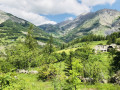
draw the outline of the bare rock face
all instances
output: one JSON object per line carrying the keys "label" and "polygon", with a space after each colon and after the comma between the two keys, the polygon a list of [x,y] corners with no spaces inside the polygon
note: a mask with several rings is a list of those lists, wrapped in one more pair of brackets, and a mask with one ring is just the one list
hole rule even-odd
{"label": "bare rock face", "polygon": [[10,18],[8,17],[10,16],[6,15],[6,13],[0,10],[0,24],[4,22]]}
{"label": "bare rock face", "polygon": [[7,20],[12,20],[14,22],[21,23],[25,23],[25,20],[19,18],[8,13],[6,13],[0,10],[0,24],[6,21]]}
{"label": "bare rock face", "polygon": [[101,25],[104,25],[111,26],[112,24],[115,20],[116,19],[120,16],[120,12],[116,10],[108,9],[102,9],[104,10],[97,11],[96,14],[99,18],[99,21]]}

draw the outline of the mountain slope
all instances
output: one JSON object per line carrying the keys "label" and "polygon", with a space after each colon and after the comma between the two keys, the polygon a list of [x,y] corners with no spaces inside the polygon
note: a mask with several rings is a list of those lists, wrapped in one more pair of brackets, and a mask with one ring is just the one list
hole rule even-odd
{"label": "mountain slope", "polygon": [[[48,28],[47,24],[46,26],[42,25],[43,26],[38,26],[43,29],[49,33],[51,33],[64,40],[65,41],[69,41],[79,37],[82,37],[84,35],[89,35],[87,34],[91,33],[99,35],[107,35],[112,33],[115,32],[119,31],[120,25],[119,26],[120,20],[120,12],[116,10],[108,9],[102,9],[104,10],[100,10],[96,12],[92,12],[84,14],[79,15],[78,17],[73,20],[67,21],[62,22],[55,25],[50,25],[48,26],[52,26]],[[55,28],[50,28],[53,27]],[[52,32],[55,31],[54,33]],[[44,29],[43,27],[44,26]]]}
{"label": "mountain slope", "polygon": [[[31,23],[27,21],[12,15],[8,13],[6,13],[2,11],[0,11],[0,34],[1,42],[6,42],[8,43],[12,41],[16,41],[18,39],[22,37],[25,37],[27,33],[29,26],[33,23]],[[48,41],[49,35],[41,29],[34,25],[33,33],[36,40],[37,39],[39,41],[44,42]]]}

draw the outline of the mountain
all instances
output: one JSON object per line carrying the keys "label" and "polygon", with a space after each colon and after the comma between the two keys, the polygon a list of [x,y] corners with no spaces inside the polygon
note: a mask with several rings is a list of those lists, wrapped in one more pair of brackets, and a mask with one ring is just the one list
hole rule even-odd
{"label": "mountain", "polygon": [[[4,42],[9,43],[10,43],[15,41],[20,38],[24,38],[26,35],[29,27],[32,23],[29,22],[25,20],[12,15],[13,14],[6,13],[0,10],[0,36],[1,40],[0,41],[6,43]],[[35,38],[35,39],[39,41],[39,43],[40,45],[40,42],[44,42],[48,41],[49,35],[41,29],[34,25],[33,33]],[[43,46],[43,43],[42,44]]]}
{"label": "mountain", "polygon": [[55,25],[43,25],[39,26],[40,28],[44,30],[48,33],[50,33],[57,37],[61,38],[62,39],[67,42],[79,37],[81,37],[85,35],[87,35],[91,33],[98,35],[107,35],[120,30],[120,12],[116,10],[108,9],[104,9],[94,12],[92,12],[84,14],[82,14],[78,16],[73,20],[70,20],[59,23]]}

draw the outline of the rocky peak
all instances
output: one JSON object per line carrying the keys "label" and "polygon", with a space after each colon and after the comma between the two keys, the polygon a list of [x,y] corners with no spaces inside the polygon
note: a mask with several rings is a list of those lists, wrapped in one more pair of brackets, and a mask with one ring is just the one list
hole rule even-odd
{"label": "rocky peak", "polygon": [[6,21],[6,20],[10,20],[14,22],[21,23],[25,23],[25,20],[24,20],[13,15],[8,13],[3,12],[5,11],[0,10],[0,24]]}
{"label": "rocky peak", "polygon": [[[93,34],[102,35],[106,35],[106,32],[109,33],[107,32],[112,33],[118,31],[118,28],[120,28],[120,21],[118,19],[120,16],[120,12],[116,10],[108,9],[103,9],[95,12],[91,12],[83,14],[82,14],[78,16],[73,20],[69,21],[65,21],[58,24],[54,25],[55,28],[51,27],[51,30],[50,27],[43,30],[48,31],[49,28],[49,31],[51,31],[47,33],[53,33],[53,34],[55,33],[57,35],[61,35],[58,37],[62,37],[66,36],[66,39],[68,39],[68,37],[74,39],[72,38],[78,37],[82,37],[80,36],[85,35],[92,32]],[[54,31],[56,32],[51,32]]]}
{"label": "rocky peak", "polygon": [[108,14],[113,16],[114,14],[118,14],[119,13],[120,15],[120,12],[116,10],[110,9],[103,9],[96,12],[97,16],[99,14]]}
{"label": "rocky peak", "polygon": [[120,16],[120,12],[116,10],[108,9],[103,9],[101,10],[100,10],[96,12],[95,13],[96,16],[99,20],[100,24],[106,26],[110,26],[111,28],[112,23]]}
{"label": "rocky peak", "polygon": [[9,15],[8,17],[7,14],[4,12],[0,10],[0,24],[4,22],[8,19],[9,19]]}

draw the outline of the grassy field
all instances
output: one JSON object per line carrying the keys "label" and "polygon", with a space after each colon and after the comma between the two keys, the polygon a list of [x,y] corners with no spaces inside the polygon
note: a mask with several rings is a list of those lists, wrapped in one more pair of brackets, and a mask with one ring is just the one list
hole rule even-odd
{"label": "grassy field", "polygon": [[[77,49],[82,47],[86,45],[86,43],[84,42],[80,42],[82,43],[78,43],[67,48],[62,50],[57,51],[57,53],[67,52],[65,53],[69,54],[70,51],[75,51]],[[88,42],[87,45],[89,45],[90,48],[94,49],[95,46],[99,44],[106,45],[107,41],[106,40],[104,41],[96,41]]]}
{"label": "grassy field", "polygon": [[53,83],[49,81],[45,82],[39,81],[37,79],[37,75],[29,74],[18,74],[16,75],[18,79],[18,80],[9,87],[7,87],[3,90],[54,90],[52,84]]}
{"label": "grassy field", "polygon": [[[36,74],[37,75],[33,74],[26,74],[12,73],[14,74],[18,77],[16,78],[19,80],[14,83],[13,84],[11,87],[7,87],[3,90],[55,90],[54,87],[53,82],[54,81],[50,80],[44,82],[40,80],[39,82],[37,79],[38,75]],[[109,84],[96,83],[95,85],[91,85],[82,83],[77,86],[77,90],[120,90],[120,86],[119,85]],[[58,69],[58,73],[62,76],[64,75],[64,72],[63,71],[65,67],[64,62],[58,62],[60,63],[55,63],[54,66]],[[107,67],[108,69],[109,67],[109,59],[107,58],[108,54],[106,53],[104,53],[99,56],[103,56],[104,64],[103,70],[105,71]],[[39,70],[40,67],[36,67],[38,68],[32,68],[28,70]]]}
{"label": "grassy field", "polygon": [[[39,81],[37,79],[37,75],[29,74],[18,74],[17,77],[21,80],[15,83],[12,83],[14,84],[10,87],[7,87],[3,90],[54,90],[54,86],[52,82],[53,81],[45,81],[47,82]],[[81,84],[77,86],[77,90],[120,90],[120,86],[118,85],[110,84],[106,84],[98,83],[94,85],[85,84]]]}

